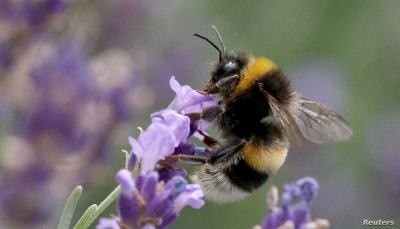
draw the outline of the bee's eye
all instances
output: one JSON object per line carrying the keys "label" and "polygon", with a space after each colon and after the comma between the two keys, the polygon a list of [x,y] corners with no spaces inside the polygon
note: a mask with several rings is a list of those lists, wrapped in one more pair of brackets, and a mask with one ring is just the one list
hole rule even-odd
{"label": "bee's eye", "polygon": [[238,66],[236,62],[231,61],[227,63],[219,69],[218,70],[213,77],[213,81],[216,82],[217,82],[221,79],[230,75],[234,72],[238,70]]}

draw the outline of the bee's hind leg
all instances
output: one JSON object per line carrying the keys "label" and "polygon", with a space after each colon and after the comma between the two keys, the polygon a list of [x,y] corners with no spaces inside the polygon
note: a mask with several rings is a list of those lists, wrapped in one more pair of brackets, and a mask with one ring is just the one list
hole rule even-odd
{"label": "bee's hind leg", "polygon": [[238,144],[228,148],[223,149],[214,153],[210,158],[210,163],[212,164],[220,162],[242,149],[245,145],[247,143],[243,141]]}

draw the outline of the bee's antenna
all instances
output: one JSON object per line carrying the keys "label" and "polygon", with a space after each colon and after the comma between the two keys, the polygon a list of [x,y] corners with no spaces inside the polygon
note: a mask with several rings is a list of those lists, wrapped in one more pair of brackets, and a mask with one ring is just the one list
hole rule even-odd
{"label": "bee's antenna", "polygon": [[[207,38],[196,33],[191,34],[194,36],[196,36],[207,41],[209,43],[219,52],[219,60],[221,63],[223,53],[221,51],[214,43]],[[225,51],[225,47],[223,47],[224,49]]]}
{"label": "bee's antenna", "polygon": [[226,49],[221,37],[215,25],[212,25],[212,27],[216,33],[221,44],[223,49],[222,51],[222,55],[225,56],[226,54]]}

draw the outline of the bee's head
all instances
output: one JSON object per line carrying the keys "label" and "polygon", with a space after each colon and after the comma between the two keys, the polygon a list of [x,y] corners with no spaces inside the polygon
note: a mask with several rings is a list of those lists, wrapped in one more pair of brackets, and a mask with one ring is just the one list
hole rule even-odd
{"label": "bee's head", "polygon": [[222,52],[220,48],[207,38],[198,34],[194,33],[193,35],[205,40],[209,43],[218,51],[219,55],[219,61],[213,64],[211,74],[211,78],[207,86],[203,91],[209,94],[219,93],[224,94],[228,94],[232,92],[239,81],[242,70],[248,65],[252,58],[251,56],[243,52],[239,52],[230,54],[227,54],[225,46],[215,26],[212,26],[216,33],[218,37],[222,47]]}

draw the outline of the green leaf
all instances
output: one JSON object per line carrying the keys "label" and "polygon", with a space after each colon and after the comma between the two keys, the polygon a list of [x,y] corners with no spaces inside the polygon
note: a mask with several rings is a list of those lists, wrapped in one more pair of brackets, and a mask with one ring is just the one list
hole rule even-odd
{"label": "green leaf", "polygon": [[121,191],[121,186],[119,185],[99,204],[94,214],[91,218],[87,225],[86,225],[87,227],[91,225],[96,218],[98,218],[101,213],[116,199]]}
{"label": "green leaf", "polygon": [[61,216],[57,229],[69,229],[69,226],[77,203],[81,195],[82,191],[82,186],[77,186],[73,191],[68,199]]}
{"label": "green leaf", "polygon": [[75,229],[87,229],[90,224],[92,218],[97,208],[97,205],[95,204],[93,204],[86,210],[77,223],[74,228]]}

